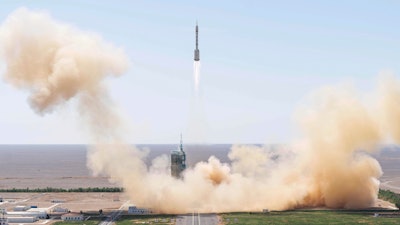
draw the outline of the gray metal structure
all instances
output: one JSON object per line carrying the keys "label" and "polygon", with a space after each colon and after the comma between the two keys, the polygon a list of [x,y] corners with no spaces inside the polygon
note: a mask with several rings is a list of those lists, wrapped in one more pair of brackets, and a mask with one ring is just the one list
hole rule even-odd
{"label": "gray metal structure", "polygon": [[182,176],[182,172],[186,169],[186,155],[183,149],[182,136],[181,134],[181,138],[179,148],[180,149],[171,151],[171,175],[174,177],[179,178]]}
{"label": "gray metal structure", "polygon": [[199,51],[198,46],[198,26],[196,21],[196,26],[195,30],[196,36],[196,47],[194,51],[194,61],[200,61]]}
{"label": "gray metal structure", "polygon": [[5,216],[7,213],[5,208],[0,208],[0,216],[1,214],[0,219],[0,225],[8,225],[8,220],[6,216]]}

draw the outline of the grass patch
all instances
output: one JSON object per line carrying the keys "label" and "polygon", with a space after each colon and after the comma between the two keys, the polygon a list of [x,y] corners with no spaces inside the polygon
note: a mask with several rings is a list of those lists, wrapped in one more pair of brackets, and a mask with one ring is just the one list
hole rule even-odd
{"label": "grass patch", "polygon": [[62,221],[56,222],[52,225],[97,225],[99,224],[99,220],[89,220],[87,221]]}
{"label": "grass patch", "polygon": [[265,213],[267,214],[259,213],[232,213],[220,214],[226,225],[236,224],[245,225],[257,225],[280,224],[318,224],[322,225],[329,224],[378,224],[399,224],[400,216],[397,212],[384,213],[380,216],[374,218],[374,212],[352,211],[338,211],[322,210],[320,211],[297,211],[275,212]]}
{"label": "grass patch", "polygon": [[400,208],[400,194],[392,192],[393,191],[380,189],[379,192],[378,196],[379,198],[393,203],[398,208]]}
{"label": "grass patch", "polygon": [[174,215],[124,215],[119,218],[117,222],[116,220],[116,225],[125,225],[144,224],[142,223],[157,225],[174,225],[175,223],[176,216]]}

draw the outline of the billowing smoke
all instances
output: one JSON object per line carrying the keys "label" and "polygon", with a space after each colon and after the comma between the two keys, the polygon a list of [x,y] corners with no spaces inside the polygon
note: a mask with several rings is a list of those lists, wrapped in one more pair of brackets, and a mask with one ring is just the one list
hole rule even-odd
{"label": "billowing smoke", "polygon": [[6,80],[17,87],[29,90],[31,94],[29,100],[31,106],[38,113],[42,114],[50,111],[58,105],[78,95],[84,95],[95,96],[104,94],[101,83],[104,77],[111,75],[120,75],[126,70],[128,61],[122,51],[105,42],[98,35],[82,32],[66,25],[55,22],[45,13],[35,13],[23,8],[12,13],[2,25],[0,34],[1,46],[1,54],[7,67],[4,76]]}
{"label": "billowing smoke", "polygon": [[374,203],[379,186],[378,178],[381,174],[380,166],[376,160],[364,152],[375,151],[382,138],[380,127],[368,107],[357,98],[354,92],[337,88],[326,88],[317,93],[311,108],[305,109],[300,121],[305,137],[303,145],[299,149],[300,172],[309,179],[308,189],[301,205],[310,206],[317,206],[324,205],[331,207],[359,208],[368,206]]}
{"label": "billowing smoke", "polygon": [[216,157],[210,157],[207,162],[201,162],[185,171],[182,179],[175,179],[169,175],[169,156],[161,156],[153,160],[153,165],[148,169],[143,161],[147,154],[125,143],[121,135],[123,122],[113,109],[112,102],[103,83],[108,76],[117,76],[124,73],[129,61],[121,50],[107,43],[95,34],[80,31],[68,25],[55,21],[45,13],[32,11],[25,9],[18,9],[9,16],[0,28],[0,53],[5,66],[4,78],[9,83],[30,93],[29,102],[35,112],[42,115],[50,112],[71,99],[76,99],[83,124],[87,127],[94,143],[88,154],[88,165],[94,174],[108,174],[111,180],[123,185],[132,202],[144,207],[149,207],[156,211],[168,213],[190,212],[195,209],[201,212],[210,212],[259,210],[266,208],[274,210],[281,210],[305,207],[324,206],[335,208],[355,208],[371,206],[376,199],[381,171],[379,163],[367,154],[375,150],[378,144],[391,138],[396,141],[400,141],[400,130],[398,121],[400,117],[400,86],[396,80],[382,83],[377,99],[379,104],[364,102],[355,92],[344,88],[326,88],[318,92],[310,98],[308,103],[296,113],[303,136],[291,145],[272,150],[267,147],[234,145],[229,154],[232,164],[221,163]]}

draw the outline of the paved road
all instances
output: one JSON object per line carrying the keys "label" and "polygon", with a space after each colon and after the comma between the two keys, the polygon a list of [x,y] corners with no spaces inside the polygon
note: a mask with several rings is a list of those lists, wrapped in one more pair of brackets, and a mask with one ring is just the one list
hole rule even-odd
{"label": "paved road", "polygon": [[203,214],[193,213],[191,214],[186,214],[177,216],[176,221],[176,225],[218,225],[218,218],[216,214]]}
{"label": "paved road", "polygon": [[128,199],[124,204],[123,203],[119,209],[112,212],[106,217],[106,219],[100,222],[99,225],[112,225],[115,220],[120,216],[123,211],[124,208],[130,203]]}
{"label": "paved road", "polygon": [[381,182],[381,187],[383,186],[388,188],[390,189],[394,189],[399,191],[400,189],[400,187],[396,185],[392,185],[389,183],[396,182],[392,180],[388,180],[388,181]]}

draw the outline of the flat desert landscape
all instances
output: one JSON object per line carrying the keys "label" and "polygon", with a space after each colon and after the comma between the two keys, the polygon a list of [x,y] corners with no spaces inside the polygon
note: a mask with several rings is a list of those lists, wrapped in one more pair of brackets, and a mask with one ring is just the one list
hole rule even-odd
{"label": "flat desert landscape", "polygon": [[82,211],[85,213],[98,213],[98,210],[102,209],[106,213],[119,208],[126,210],[130,204],[130,203],[124,193],[1,193],[1,196],[5,202],[1,203],[1,207],[13,212],[13,208],[18,205],[35,206],[48,209],[49,213],[52,213],[52,209],[56,207],[66,208],[72,212],[80,213],[78,212]]}

